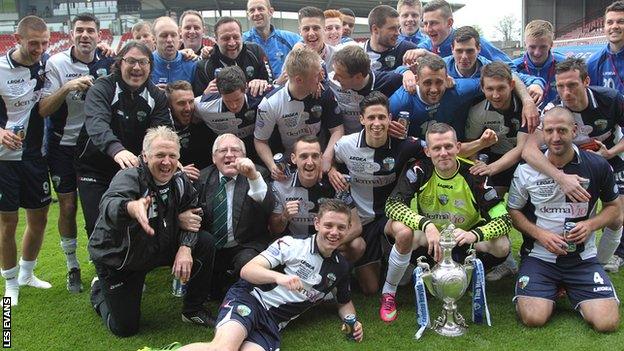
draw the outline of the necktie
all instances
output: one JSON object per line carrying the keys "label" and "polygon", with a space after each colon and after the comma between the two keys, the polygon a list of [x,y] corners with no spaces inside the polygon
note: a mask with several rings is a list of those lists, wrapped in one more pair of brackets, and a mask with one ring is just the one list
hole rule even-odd
{"label": "necktie", "polygon": [[215,241],[215,245],[217,249],[222,248],[227,242],[227,210],[228,206],[227,202],[226,185],[232,178],[224,176],[220,180],[219,188],[213,200],[213,214],[212,231]]}

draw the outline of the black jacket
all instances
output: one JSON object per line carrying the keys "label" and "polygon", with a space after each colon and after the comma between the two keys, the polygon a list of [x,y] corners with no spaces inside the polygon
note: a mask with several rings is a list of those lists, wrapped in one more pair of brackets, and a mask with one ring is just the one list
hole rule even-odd
{"label": "black jacket", "polygon": [[[197,240],[197,234],[179,230],[177,217],[179,213],[197,205],[197,194],[190,181],[182,172],[178,171],[167,185],[169,189],[166,203],[159,194],[164,187],[159,187],[155,184],[147,166],[142,162],[139,167],[124,169],[116,174],[100,203],[99,209],[100,213],[93,232],[89,240],[88,250],[91,258],[95,263],[102,264],[118,270],[124,269],[137,270],[149,269],[159,264],[163,258],[175,253],[181,244],[193,248]],[[150,225],[155,231],[154,237],[147,235],[137,221],[129,216],[127,210],[127,203],[149,195],[153,199],[148,214]]]}
{"label": "black jacket", "polygon": [[200,96],[209,84],[215,77],[215,69],[236,65],[240,67],[245,73],[248,82],[254,79],[260,79],[272,82],[274,78],[272,74],[268,58],[263,50],[259,45],[249,42],[243,43],[241,52],[235,60],[230,59],[222,54],[216,44],[213,51],[208,59],[199,61],[196,69],[197,71],[196,78],[193,83],[193,88],[195,96]]}
{"label": "black jacket", "polygon": [[78,174],[82,176],[87,175],[102,181],[109,181],[120,168],[113,158],[116,153],[125,149],[137,155],[141,152],[143,139],[148,128],[161,125],[174,126],[169,110],[165,94],[148,79],[144,86],[133,92],[122,79],[120,73],[115,73],[108,76],[97,79],[94,84],[88,91],[85,102],[85,123],[82,129],[77,142],[77,154],[76,169]]}
{"label": "black jacket", "polygon": [[[258,203],[247,195],[249,188],[249,183],[247,178],[241,175],[237,176],[234,191],[233,204],[229,205],[232,206],[232,221],[234,237],[240,246],[248,248],[253,248],[259,251],[264,250],[268,245],[271,239],[268,231],[268,218],[273,209],[274,203],[274,198],[269,184],[270,178],[269,172],[263,167],[256,165],[256,168],[260,173],[268,187],[266,195],[262,203]],[[200,179],[195,183],[199,190],[199,204],[203,209],[202,229],[209,232],[211,224],[213,220],[213,199],[219,187],[219,171],[215,165],[211,165],[201,170]]]}

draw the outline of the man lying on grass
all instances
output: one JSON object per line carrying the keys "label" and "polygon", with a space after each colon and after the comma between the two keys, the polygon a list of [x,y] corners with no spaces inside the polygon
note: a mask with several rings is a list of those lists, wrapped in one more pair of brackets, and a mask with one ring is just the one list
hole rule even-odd
{"label": "man lying on grass", "polygon": [[[179,351],[232,350],[278,350],[280,346],[280,331],[287,323],[315,305],[334,298],[338,303],[338,311],[341,319],[350,314],[355,315],[355,308],[351,301],[349,283],[349,262],[336,250],[342,243],[349,228],[351,210],[341,201],[329,198],[321,204],[314,224],[317,231],[315,235],[298,238],[287,236],[278,239],[267,249],[244,266],[241,271],[241,280],[230,288],[220,308],[215,336],[211,343],[196,343],[180,348]],[[356,321],[353,333],[354,340],[361,343],[363,335],[362,324]],[[283,274],[274,270],[279,266],[284,266]]]}

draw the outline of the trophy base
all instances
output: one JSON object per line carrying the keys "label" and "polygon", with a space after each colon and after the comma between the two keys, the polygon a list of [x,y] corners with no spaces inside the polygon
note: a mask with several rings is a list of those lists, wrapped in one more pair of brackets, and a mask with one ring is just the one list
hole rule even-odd
{"label": "trophy base", "polygon": [[433,330],[437,333],[443,336],[450,337],[458,337],[463,335],[467,332],[467,328],[459,325],[457,324],[445,324],[445,325],[434,327]]}

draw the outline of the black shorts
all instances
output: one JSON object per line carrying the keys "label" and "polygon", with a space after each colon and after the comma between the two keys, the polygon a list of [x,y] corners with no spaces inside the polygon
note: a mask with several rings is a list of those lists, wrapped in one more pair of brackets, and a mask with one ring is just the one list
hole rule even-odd
{"label": "black shorts", "polygon": [[0,211],[9,212],[17,211],[19,207],[27,209],[38,209],[47,206],[51,200],[50,187],[48,177],[48,168],[44,158],[39,158],[34,160],[18,161],[0,161]]}
{"label": "black shorts", "polygon": [[581,262],[574,266],[568,267],[563,267],[554,263],[547,262],[533,257],[527,256],[522,258],[516,283],[514,301],[520,296],[539,298],[555,301],[559,286],[566,288],[568,299],[576,310],[583,301],[595,299],[617,299],[614,287],[601,265],[593,258]]}
{"label": "black shorts", "polygon": [[267,351],[272,351],[279,350],[281,340],[278,326],[269,313],[252,294],[248,293],[252,287],[249,283],[243,280],[239,280],[228,291],[219,310],[217,321],[216,330],[224,324],[231,321],[237,322],[243,326],[247,332],[245,340],[256,344],[262,347]]}
{"label": "black shorts", "polygon": [[385,235],[384,230],[388,219],[385,215],[367,224],[362,227],[362,232],[361,236],[364,240],[366,244],[366,248],[362,257],[355,263],[354,267],[361,267],[376,262],[380,262],[382,257],[381,238]]}
{"label": "black shorts", "polygon": [[60,145],[56,142],[48,141],[47,159],[50,175],[53,187],[57,193],[65,194],[75,192],[77,188],[77,178],[74,166],[74,157],[76,146],[72,146]]}

